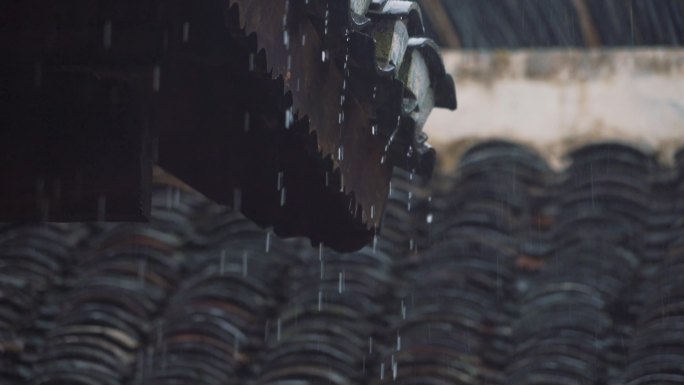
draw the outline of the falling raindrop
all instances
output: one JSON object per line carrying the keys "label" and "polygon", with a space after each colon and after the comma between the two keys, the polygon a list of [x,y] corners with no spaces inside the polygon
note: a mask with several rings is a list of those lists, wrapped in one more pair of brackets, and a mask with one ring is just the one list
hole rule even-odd
{"label": "falling raindrop", "polygon": [[286,190],[284,187],[281,191],[280,198],[280,205],[282,208],[285,204],[286,200]]}
{"label": "falling raindrop", "polygon": [[323,294],[321,290],[319,290],[318,295],[318,311],[321,312],[322,310],[322,306]]}
{"label": "falling raindrop", "polygon": [[380,368],[380,380],[384,380],[385,363],[381,363]]}
{"label": "falling raindrop", "polygon": [[400,335],[397,335],[397,339],[396,344],[397,351],[401,351],[401,339]]}
{"label": "falling raindrop", "polygon": [[249,112],[245,112],[244,119],[244,131],[247,132],[249,131],[250,127],[250,114]]}
{"label": "falling raindrop", "polygon": [[154,67],[153,72],[153,78],[152,87],[154,92],[159,92],[160,88],[161,72],[160,65],[159,67],[158,65]]}
{"label": "falling raindrop", "polygon": [[343,284],[344,276],[344,272],[340,272],[339,274],[338,291],[339,294],[342,294],[343,290]]}
{"label": "falling raindrop", "polygon": [[250,53],[249,56],[249,69],[250,71],[254,71],[255,67],[255,58],[254,53]]}
{"label": "falling raindrop", "polygon": [[190,27],[190,23],[189,22],[185,22],[183,25],[183,29],[182,33],[183,37],[183,42],[188,42],[189,40]]}
{"label": "falling raindrop", "polygon": [[265,252],[268,253],[269,253],[270,249],[271,238],[271,234],[269,230],[266,234]]}
{"label": "falling raindrop", "polygon": [[405,320],[406,318],[406,308],[403,298],[401,301],[401,311],[402,319]]}
{"label": "falling raindrop", "polygon": [[324,246],[322,242],[320,243],[319,244],[319,260],[323,260],[323,250]]}
{"label": "falling raindrop", "polygon": [[281,320],[279,317],[277,320],[277,341],[279,342],[281,338]]}
{"label": "falling raindrop", "polygon": [[376,252],[377,247],[378,243],[378,235],[376,234],[373,239],[373,247],[372,245],[373,254],[377,253]]}
{"label": "falling raindrop", "polygon": [[324,278],[324,261],[322,258],[320,261],[320,275],[322,281]]}
{"label": "falling raindrop", "polygon": [[432,224],[433,220],[433,214],[431,213],[429,213],[426,218],[426,223],[431,224]]}
{"label": "falling raindrop", "polygon": [[277,190],[280,191],[283,187],[284,175],[284,171],[280,171],[277,175]]}
{"label": "falling raindrop", "polygon": [[111,46],[112,42],[112,24],[111,20],[107,20],[104,25],[103,30],[103,47],[108,50]]}
{"label": "falling raindrop", "polygon": [[294,119],[293,108],[291,107],[287,109],[285,113],[285,128],[288,129],[291,127],[294,122]]}
{"label": "falling raindrop", "polygon": [[371,130],[372,135],[377,135],[378,131],[378,126],[379,125],[376,124],[372,125]]}

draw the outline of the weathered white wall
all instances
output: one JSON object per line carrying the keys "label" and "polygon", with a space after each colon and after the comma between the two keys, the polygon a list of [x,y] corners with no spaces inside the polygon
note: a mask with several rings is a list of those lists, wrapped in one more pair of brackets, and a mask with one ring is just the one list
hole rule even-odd
{"label": "weathered white wall", "polygon": [[570,147],[590,140],[618,138],[640,143],[647,147],[659,149],[666,153],[678,145],[684,145],[684,50],[660,49],[622,50],[559,50],[463,52],[449,51],[443,53],[447,69],[456,79],[459,107],[457,112],[434,110],[425,130],[438,148],[452,142],[471,138],[504,137],[529,143],[537,147],[552,159]]}

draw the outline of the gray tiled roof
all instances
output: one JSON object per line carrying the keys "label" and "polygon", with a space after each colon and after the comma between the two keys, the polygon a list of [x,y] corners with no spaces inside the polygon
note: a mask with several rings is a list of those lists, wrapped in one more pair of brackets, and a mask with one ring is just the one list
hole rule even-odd
{"label": "gray tiled roof", "polygon": [[[581,47],[597,45],[610,46],[681,46],[684,41],[684,3],[679,0],[519,0],[422,0],[423,7],[440,3],[457,35],[462,47],[469,48],[570,47]],[[446,40],[439,33],[440,26],[432,20],[428,30],[444,44]]]}
{"label": "gray tiled roof", "polygon": [[492,141],[477,144],[463,155],[456,174],[438,177],[430,187],[417,187],[409,175],[396,175],[382,234],[373,245],[350,255],[314,248],[302,240],[281,240],[256,227],[241,215],[171,186],[156,186],[153,223],[148,226],[119,224],[4,226],[0,233],[0,375],[4,384],[302,384],[395,383],[414,384],[533,384],[537,383],[574,384],[680,383],[684,377],[684,295],[684,163],[674,168],[657,163],[653,155],[615,142],[589,145],[569,154],[570,166],[561,172],[551,170],[539,155],[515,143]]}

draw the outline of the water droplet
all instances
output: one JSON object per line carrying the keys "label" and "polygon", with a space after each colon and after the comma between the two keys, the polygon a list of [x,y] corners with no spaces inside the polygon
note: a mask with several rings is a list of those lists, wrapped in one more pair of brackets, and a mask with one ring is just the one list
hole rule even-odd
{"label": "water droplet", "polygon": [[246,251],[244,251],[242,257],[242,271],[243,277],[246,277],[248,273],[248,252]]}
{"label": "water droplet", "polygon": [[324,246],[322,242],[320,243],[319,244],[319,260],[323,260],[323,250]]}
{"label": "water droplet", "polygon": [[385,363],[381,363],[380,368],[380,380],[384,380]]}
{"label": "water droplet", "polygon": [[393,379],[394,380],[396,380],[398,373],[398,363],[396,362],[392,365]]}
{"label": "water droplet", "polygon": [[291,127],[294,122],[294,116],[292,107],[291,107],[287,109],[285,113],[285,128],[288,129]]}
{"label": "water droplet", "polygon": [[342,294],[343,290],[343,287],[344,273],[342,272],[339,273],[338,291],[339,294]]}
{"label": "water droplet", "polygon": [[250,127],[250,114],[249,112],[245,112],[244,119],[244,131],[247,132],[249,131]]}
{"label": "water droplet", "polygon": [[265,251],[267,254],[270,250],[271,234],[270,232],[269,232],[267,232],[266,235]]}
{"label": "water droplet", "polygon": [[190,23],[189,22],[185,22],[183,25],[182,35],[184,36],[182,38],[184,43],[189,41]]}
{"label": "water droplet", "polygon": [[281,191],[280,200],[280,205],[282,208],[285,204],[286,200],[286,190],[284,187]]}
{"label": "water droplet", "polygon": [[281,320],[279,317],[277,320],[277,341],[280,341],[281,337]]}
{"label": "water droplet", "polygon": [[406,318],[406,308],[403,298],[401,301],[401,311],[402,319],[405,320]]}
{"label": "water droplet", "polygon": [[378,128],[377,124],[373,124],[375,125],[372,125],[371,130],[372,135],[376,136],[378,132]]}
{"label": "water droplet", "polygon": [[303,34],[301,40],[301,44],[302,46],[306,46],[306,34]]}
{"label": "water droplet", "polygon": [[433,214],[431,213],[430,212],[427,216],[426,221],[428,224],[432,224],[433,222]]}
{"label": "water droplet", "polygon": [[318,311],[321,312],[322,310],[322,303],[323,295],[322,291],[319,290],[318,295]]}
{"label": "water droplet", "polygon": [[250,71],[254,71],[255,67],[255,57],[253,53],[250,53],[249,56],[249,69]]}
{"label": "water droplet", "polygon": [[325,50],[323,50],[321,54],[322,63],[323,62],[325,63],[327,59],[327,54]]}
{"label": "water droplet", "polygon": [[401,338],[398,334],[397,337],[396,345],[397,351],[401,351]]}
{"label": "water droplet", "polygon": [[158,92],[160,89],[160,84],[161,70],[159,66],[155,66],[153,70],[153,80],[152,84],[153,90],[154,92]]}
{"label": "water droplet", "polygon": [[280,191],[283,187],[284,176],[284,172],[283,171],[279,171],[277,175],[277,190]]}
{"label": "water droplet", "polygon": [[322,281],[324,278],[324,261],[322,258],[320,261],[320,277]]}
{"label": "water droplet", "polygon": [[104,25],[103,30],[103,46],[105,49],[109,49],[111,47],[112,43],[112,24],[111,20],[107,20]]}

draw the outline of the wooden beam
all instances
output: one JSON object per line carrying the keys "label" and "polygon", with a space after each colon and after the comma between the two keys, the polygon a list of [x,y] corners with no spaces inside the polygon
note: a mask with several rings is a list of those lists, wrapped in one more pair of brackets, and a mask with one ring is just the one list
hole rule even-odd
{"label": "wooden beam", "polygon": [[596,48],[602,45],[600,37],[597,31],[593,20],[586,3],[586,0],[573,0],[573,4],[579,17],[581,30],[586,46],[590,48]]}
{"label": "wooden beam", "polygon": [[423,13],[429,20],[432,25],[434,30],[444,47],[449,48],[460,48],[461,44],[460,39],[451,19],[449,18],[448,13],[441,0],[419,0]]}

